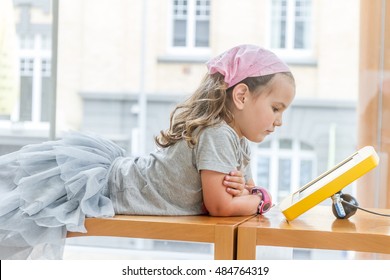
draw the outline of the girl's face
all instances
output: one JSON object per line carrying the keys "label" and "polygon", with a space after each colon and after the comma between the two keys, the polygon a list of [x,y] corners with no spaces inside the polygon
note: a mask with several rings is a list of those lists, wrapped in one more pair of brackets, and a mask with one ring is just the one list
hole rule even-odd
{"label": "girl's face", "polygon": [[259,142],[263,141],[265,137],[273,132],[277,126],[282,126],[282,115],[291,103],[295,95],[295,89],[293,81],[289,77],[282,74],[277,74],[270,82],[270,84],[258,95],[252,95],[248,90],[239,98],[237,98],[237,102],[241,101],[243,104],[237,103],[234,112],[234,123],[232,124],[234,129],[240,138],[244,137],[253,142]]}

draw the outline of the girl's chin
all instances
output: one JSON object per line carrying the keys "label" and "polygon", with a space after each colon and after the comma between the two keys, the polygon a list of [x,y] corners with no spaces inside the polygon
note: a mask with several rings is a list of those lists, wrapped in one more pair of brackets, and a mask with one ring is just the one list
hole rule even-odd
{"label": "girl's chin", "polygon": [[265,139],[267,135],[260,135],[254,139],[247,139],[250,140],[252,142],[257,143],[261,143]]}

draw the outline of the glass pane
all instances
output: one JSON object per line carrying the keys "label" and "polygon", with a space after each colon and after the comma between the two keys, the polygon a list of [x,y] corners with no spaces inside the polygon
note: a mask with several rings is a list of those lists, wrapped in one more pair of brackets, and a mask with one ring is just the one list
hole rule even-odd
{"label": "glass pane", "polygon": [[299,183],[300,181],[300,186],[302,186],[309,182],[309,181],[313,179],[312,177],[313,171],[313,162],[310,160],[301,160],[300,165],[300,178]]}
{"label": "glass pane", "polygon": [[174,23],[174,36],[173,41],[174,39],[173,45],[176,46],[186,46],[187,28],[187,21],[185,20],[175,20]]}
{"label": "glass pane", "polygon": [[19,116],[20,121],[31,121],[32,119],[32,77],[21,77],[20,90],[20,95],[21,93],[20,100],[20,118]]}
{"label": "glass pane", "polygon": [[196,13],[197,19],[208,19],[210,14],[210,1],[204,0],[197,0],[196,3]]}
{"label": "glass pane", "polygon": [[290,192],[291,174],[291,160],[289,159],[279,159],[279,172],[278,179],[279,191],[283,192],[284,191]]}
{"label": "glass pane", "polygon": [[277,198],[276,202],[279,202],[291,193],[291,160],[289,159],[279,159],[278,174],[278,189]]}
{"label": "glass pane", "polygon": [[270,148],[271,146],[271,141],[265,141],[263,142],[262,142],[258,144],[259,148]]}
{"label": "glass pane", "polygon": [[304,42],[305,32],[305,26],[303,22],[299,22],[297,21],[295,25],[295,33],[294,48],[297,49],[301,49],[305,48]]}
{"label": "glass pane", "polygon": [[197,21],[196,24],[196,31],[195,46],[198,47],[208,47],[209,45],[209,21]]}
{"label": "glass pane", "polygon": [[184,15],[184,18],[187,14],[187,1],[183,0],[178,0],[180,1],[174,1],[174,14],[175,18],[183,18]]}
{"label": "glass pane", "polygon": [[41,121],[46,122],[44,121],[48,122],[50,119],[50,108],[51,88],[51,78],[49,77],[43,77],[42,80],[42,90],[41,109]]}
{"label": "glass pane", "polygon": [[310,145],[306,143],[302,142],[300,142],[300,149],[303,150],[313,150],[314,148]]}
{"label": "glass pane", "polygon": [[292,149],[292,140],[290,139],[280,139],[279,142],[279,148],[282,149]]}
{"label": "glass pane", "polygon": [[269,178],[270,174],[270,159],[267,157],[262,156],[258,158],[257,165],[257,177],[256,184],[260,185],[258,186],[268,187],[270,186],[270,182]]}
{"label": "glass pane", "polygon": [[286,34],[286,30],[287,26],[286,21],[282,20],[280,23],[279,36],[279,42],[278,47],[281,48],[285,48],[287,43],[286,40],[287,35]]}

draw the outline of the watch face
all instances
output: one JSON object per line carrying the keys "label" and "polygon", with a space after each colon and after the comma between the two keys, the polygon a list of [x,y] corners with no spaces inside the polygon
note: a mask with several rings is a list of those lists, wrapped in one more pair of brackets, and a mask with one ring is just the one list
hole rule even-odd
{"label": "watch face", "polygon": [[266,189],[259,187],[254,187],[256,188],[252,189],[252,194],[260,195],[261,193],[261,201],[258,208],[258,213],[262,214],[263,213],[267,212],[271,208],[272,204],[271,196],[269,194]]}
{"label": "watch face", "polygon": [[271,207],[272,201],[271,203],[271,198],[268,192],[264,189],[261,190],[263,199],[262,210],[263,213],[267,212]]}
{"label": "watch face", "polygon": [[270,203],[265,203],[263,207],[262,206],[262,211],[263,213],[267,212],[270,208],[271,203],[270,205]]}

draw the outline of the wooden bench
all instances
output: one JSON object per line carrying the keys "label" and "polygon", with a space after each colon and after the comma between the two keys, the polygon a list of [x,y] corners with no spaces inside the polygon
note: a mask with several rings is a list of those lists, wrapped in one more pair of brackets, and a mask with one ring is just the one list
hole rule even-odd
{"label": "wooden bench", "polygon": [[237,236],[237,230],[239,225],[254,216],[234,217],[187,216],[136,216],[118,215],[112,218],[87,218],[85,224],[88,233],[68,232],[67,237],[90,236],[100,236],[123,237],[182,241],[214,243],[214,259],[219,260],[231,260],[236,258]]}
{"label": "wooden bench", "polygon": [[[384,217],[371,214],[358,210],[356,214],[347,220],[340,220],[335,218],[332,213],[330,206],[316,206],[294,220],[287,222],[279,209],[275,208],[271,209],[265,216],[256,216],[241,224],[238,229],[237,259],[256,259],[256,245],[303,248],[345,250],[376,253],[390,254],[390,217]],[[383,213],[390,214],[390,209],[375,209],[375,211]]]}

